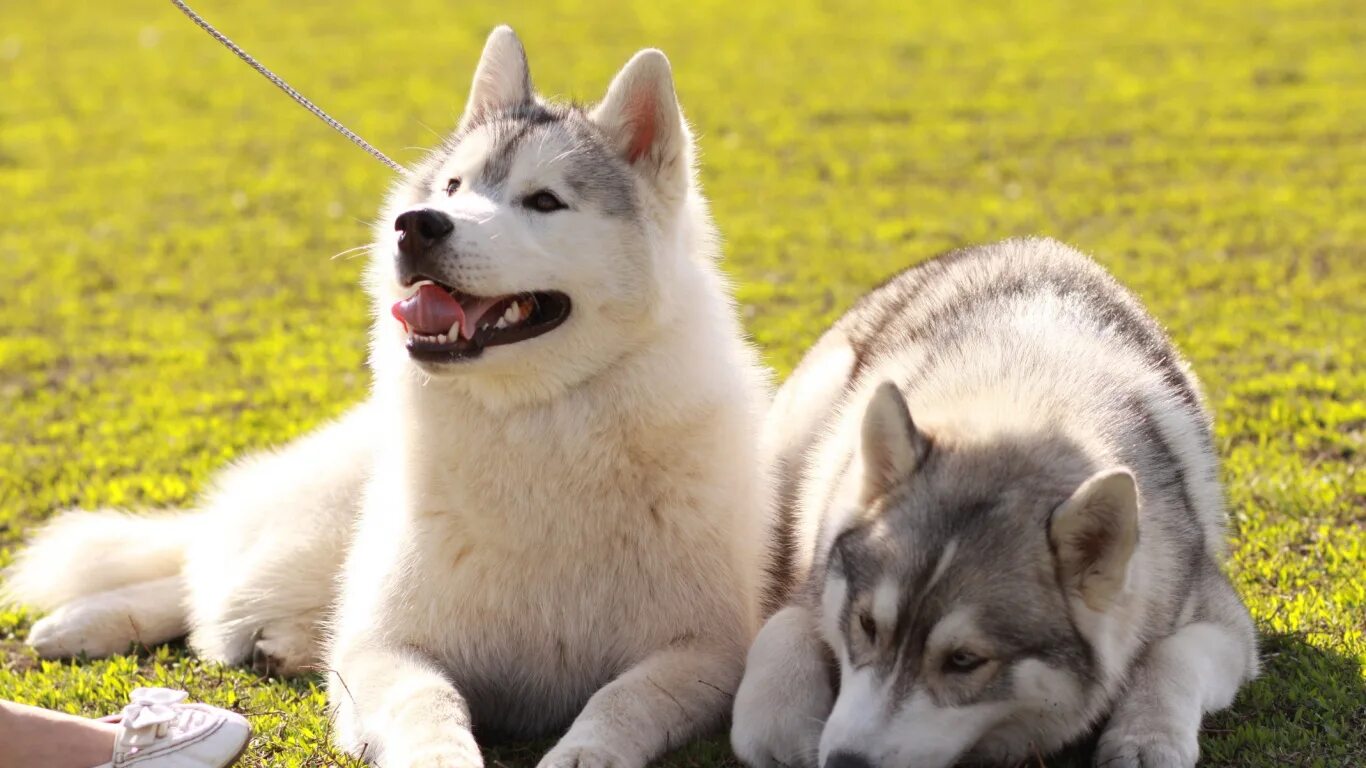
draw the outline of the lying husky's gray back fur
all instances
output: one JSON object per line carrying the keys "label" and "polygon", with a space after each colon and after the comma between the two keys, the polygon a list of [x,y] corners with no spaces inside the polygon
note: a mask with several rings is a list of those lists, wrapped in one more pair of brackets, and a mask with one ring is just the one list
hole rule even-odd
{"label": "lying husky's gray back fur", "polygon": [[[1162,476],[1160,486],[1198,519],[1197,534],[1211,555],[1222,558],[1225,547],[1225,515],[1209,416],[1197,380],[1166,334],[1137,299],[1091,259],[1065,244],[1050,239],[1028,238],[957,250],[899,273],[864,296],[826,332],[816,348],[837,339],[852,351],[840,387],[824,408],[791,421],[776,412],[771,420],[805,432],[800,439],[782,440],[780,483],[785,508],[780,512],[793,547],[801,547],[801,518],[819,517],[825,500],[814,499],[812,481],[820,478],[820,453],[810,448],[823,431],[807,420],[818,419],[828,430],[859,390],[886,378],[895,380],[912,400],[916,393],[937,393],[936,400],[951,396],[960,403],[974,396],[993,398],[992,386],[1004,377],[1018,377],[1022,366],[1033,365],[1031,379],[1037,394],[1054,391],[1059,415],[1081,420],[1080,428],[1143,434],[1146,440],[1132,442],[1136,464]],[[1051,331],[1038,335],[1011,324],[1030,317]],[[826,368],[826,360],[809,355],[793,375],[794,381],[812,366]],[[1085,390],[1093,410],[1063,406]],[[1048,362],[1069,355],[1076,365],[1065,372]],[[1052,334],[1071,328],[1065,339]],[[797,492],[806,476],[806,493]],[[801,563],[799,554],[783,555]]]}

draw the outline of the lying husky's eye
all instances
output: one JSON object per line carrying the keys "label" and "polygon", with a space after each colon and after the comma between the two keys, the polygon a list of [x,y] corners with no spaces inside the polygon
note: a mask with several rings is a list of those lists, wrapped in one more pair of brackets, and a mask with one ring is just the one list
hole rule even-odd
{"label": "lying husky's eye", "polygon": [[444,191],[448,196],[453,194],[458,191],[461,185],[461,179],[456,177],[449,179]]}
{"label": "lying husky's eye", "polygon": [[865,613],[860,615],[859,620],[861,628],[870,644],[876,644],[877,628],[876,622],[871,615]]}
{"label": "lying husky's eye", "polygon": [[558,197],[548,190],[540,190],[525,197],[522,202],[525,207],[538,212],[547,213],[568,208]]}
{"label": "lying husky's eye", "polygon": [[950,655],[945,661],[944,668],[946,672],[962,674],[969,673],[979,668],[986,663],[986,659],[965,651],[959,650]]}

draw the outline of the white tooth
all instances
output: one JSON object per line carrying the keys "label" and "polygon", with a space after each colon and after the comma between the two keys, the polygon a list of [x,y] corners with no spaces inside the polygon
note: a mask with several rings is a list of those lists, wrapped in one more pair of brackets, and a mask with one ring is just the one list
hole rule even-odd
{"label": "white tooth", "polygon": [[447,334],[439,334],[437,337],[437,341],[441,344],[446,344],[448,340]]}
{"label": "white tooth", "polygon": [[518,321],[518,306],[515,302],[506,309],[502,319],[509,323],[514,323]]}
{"label": "white tooth", "polygon": [[507,328],[509,324],[506,315],[497,321],[495,325],[495,329],[503,329]]}
{"label": "white tooth", "polygon": [[461,324],[458,320],[457,322],[453,323],[448,330],[446,335],[451,340],[457,340],[460,338]]}

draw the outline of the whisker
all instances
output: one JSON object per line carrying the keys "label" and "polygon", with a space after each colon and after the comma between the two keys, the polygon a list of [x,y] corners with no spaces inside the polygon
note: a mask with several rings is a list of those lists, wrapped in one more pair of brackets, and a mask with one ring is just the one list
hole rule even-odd
{"label": "whisker", "polygon": [[368,250],[374,247],[373,244],[367,244],[369,243],[344,250],[330,257],[330,260],[335,260],[348,254],[351,254],[358,251]]}
{"label": "whisker", "polygon": [[444,135],[434,129],[421,120],[416,120],[417,124],[435,136],[440,140],[444,140]]}

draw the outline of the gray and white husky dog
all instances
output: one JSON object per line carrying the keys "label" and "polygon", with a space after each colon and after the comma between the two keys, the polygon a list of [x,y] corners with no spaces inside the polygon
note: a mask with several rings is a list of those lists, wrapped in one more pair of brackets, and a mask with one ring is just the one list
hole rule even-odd
{"label": "gray and white husky dog", "polygon": [[52,611],[33,627],[30,640],[44,655],[109,654],[184,634],[200,655],[234,664],[258,654],[285,672],[325,663],[340,744],[389,768],[472,768],[483,763],[471,729],[520,737],[566,732],[542,766],[637,766],[725,720],[759,616],[769,506],[757,451],[769,384],[743,334],[718,266],[716,236],[695,176],[693,143],[675,96],[670,66],[658,50],[636,54],[592,110],[549,103],[534,95],[522,45],[502,27],[489,36],[459,130],[395,188],[381,215],[367,283],[374,302],[371,399],[332,426],[226,473],[200,509],[172,516],[67,513],[39,534],[7,577],[11,596]]}
{"label": "gray and white husky dog", "polygon": [[958,764],[1013,765],[1076,740],[1106,717],[1094,763],[1105,768],[1177,768],[1196,764],[1201,715],[1226,706],[1258,667],[1254,629],[1247,611],[1222,571],[1226,518],[1208,414],[1195,378],[1167,337],[1134,297],[1091,260],[1055,240],[1028,239],[964,249],[905,271],[861,300],[822,337],[778,394],[765,431],[765,450],[780,468],[798,586],[786,606],[767,622],[752,647],[734,711],[732,743],[743,760],[754,766],[937,768]]}

